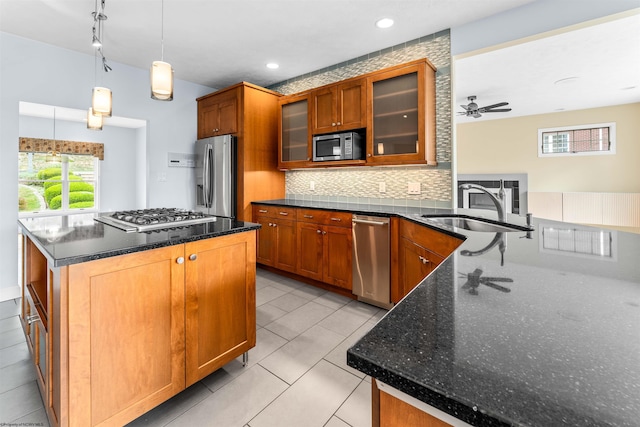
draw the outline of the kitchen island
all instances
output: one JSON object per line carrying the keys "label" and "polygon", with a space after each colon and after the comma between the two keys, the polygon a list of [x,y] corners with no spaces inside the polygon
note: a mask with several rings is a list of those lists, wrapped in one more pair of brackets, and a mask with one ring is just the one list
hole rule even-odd
{"label": "kitchen island", "polygon": [[23,326],[36,367],[38,383],[50,423],[54,426],[120,426],[136,418],[255,346],[255,231],[260,225],[221,218],[211,222],[166,229],[129,233],[95,221],[95,215],[78,215],[23,219],[19,221],[23,236],[24,265],[22,309]]}
{"label": "kitchen island", "polygon": [[[285,199],[257,203],[293,207],[302,207],[395,217],[463,239],[463,243],[346,353],[348,365],[372,377],[374,425],[411,425],[408,420],[425,420],[410,413],[414,407],[446,423],[433,425],[517,426],[637,426],[640,412],[640,332],[640,235],[533,218],[534,232],[487,233],[447,227],[421,216],[427,214],[469,214],[495,218],[495,212],[401,207]],[[523,225],[525,218],[510,214],[508,222]]]}

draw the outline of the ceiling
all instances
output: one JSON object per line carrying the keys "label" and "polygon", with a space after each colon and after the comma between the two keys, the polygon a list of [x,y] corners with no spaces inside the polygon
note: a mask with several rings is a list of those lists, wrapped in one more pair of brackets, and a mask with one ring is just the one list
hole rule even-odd
{"label": "ceiling", "polygon": [[[533,0],[174,0],[164,0],[164,59],[172,64],[176,78],[215,88],[222,88],[241,81],[267,86],[335,64],[449,28],[454,28],[528,3]],[[503,101],[509,102],[512,112],[485,114],[478,119],[456,116],[458,122],[493,119],[634,102],[640,101],[640,13],[626,18],[534,40],[487,52],[455,59],[454,70],[455,112],[462,111],[459,105],[468,103],[466,96],[476,95],[479,107]],[[0,31],[92,55],[91,41],[95,0],[0,0]],[[161,56],[162,0],[105,0],[104,54],[116,74],[120,63],[146,69]],[[377,29],[373,23],[382,16],[395,19],[395,25],[387,29]],[[277,62],[281,67],[273,70],[266,67],[267,62]],[[570,77],[578,77],[558,84],[553,83]]]}
{"label": "ceiling", "polygon": [[471,56],[455,59],[455,113],[463,111],[460,105],[469,103],[467,96],[477,95],[476,103],[481,107],[504,101],[508,102],[513,111],[506,113],[488,113],[477,119],[459,115],[455,119],[460,123],[591,108],[640,102],[640,12],[622,18],[575,29]]}
{"label": "ceiling", "polygon": [[[164,59],[173,65],[176,78],[215,88],[221,88],[243,81],[266,86],[414,39],[483,18],[528,3],[533,0],[493,0],[489,1],[467,0],[164,0]],[[96,8],[95,0],[0,0],[0,30],[9,33],[87,54],[93,55],[91,44],[93,20],[92,13]],[[105,0],[104,53],[108,60],[145,69],[161,57],[162,13],[162,0]],[[395,25],[387,29],[376,29],[374,22],[383,16],[394,19]],[[281,66],[276,70],[266,69],[268,62],[276,62]]]}

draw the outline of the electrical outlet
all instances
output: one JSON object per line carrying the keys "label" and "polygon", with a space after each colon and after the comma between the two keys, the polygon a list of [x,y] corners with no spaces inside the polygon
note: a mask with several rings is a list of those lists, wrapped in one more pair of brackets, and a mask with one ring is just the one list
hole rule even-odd
{"label": "electrical outlet", "polygon": [[419,195],[421,192],[420,183],[418,182],[408,182],[408,185],[407,194],[412,195]]}
{"label": "electrical outlet", "polygon": [[315,183],[314,181],[310,181],[310,190],[313,191],[315,190]]}
{"label": "electrical outlet", "polygon": [[385,193],[386,191],[386,183],[384,182],[379,182],[379,192],[381,193]]}

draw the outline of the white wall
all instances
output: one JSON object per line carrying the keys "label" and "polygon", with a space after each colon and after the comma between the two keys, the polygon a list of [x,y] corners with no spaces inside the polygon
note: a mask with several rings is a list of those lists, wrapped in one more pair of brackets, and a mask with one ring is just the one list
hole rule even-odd
{"label": "white wall", "polygon": [[[0,32],[0,183],[0,294],[0,301],[18,296],[17,209],[17,163],[19,128],[19,102],[23,101],[85,110],[89,107],[91,90],[94,85],[94,57]],[[175,80],[175,93],[173,102],[161,102],[150,99],[148,71],[110,61],[113,71],[107,74],[99,72],[98,83],[110,88],[113,93],[113,115],[147,120],[147,131],[138,131],[138,139],[146,133],[146,150],[142,152],[136,142],[139,152],[136,173],[147,179],[146,194],[147,206],[167,206],[189,208],[193,206],[191,168],[167,168],[167,152],[191,152],[193,142],[196,138],[197,111],[196,98],[215,90],[180,80]],[[166,182],[157,182],[158,173],[166,173]],[[125,160],[120,150],[114,156],[114,160]],[[136,192],[141,196],[144,190],[137,188]]]}

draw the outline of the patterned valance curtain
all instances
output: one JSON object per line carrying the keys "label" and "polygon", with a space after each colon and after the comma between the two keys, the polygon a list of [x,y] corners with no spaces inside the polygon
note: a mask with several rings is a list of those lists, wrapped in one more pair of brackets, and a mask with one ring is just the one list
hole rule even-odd
{"label": "patterned valance curtain", "polygon": [[100,160],[104,160],[104,143],[99,143],[72,141],[37,138],[33,138],[19,137],[19,152],[39,152],[43,153],[52,152],[57,152],[61,154],[79,154],[92,155]]}

